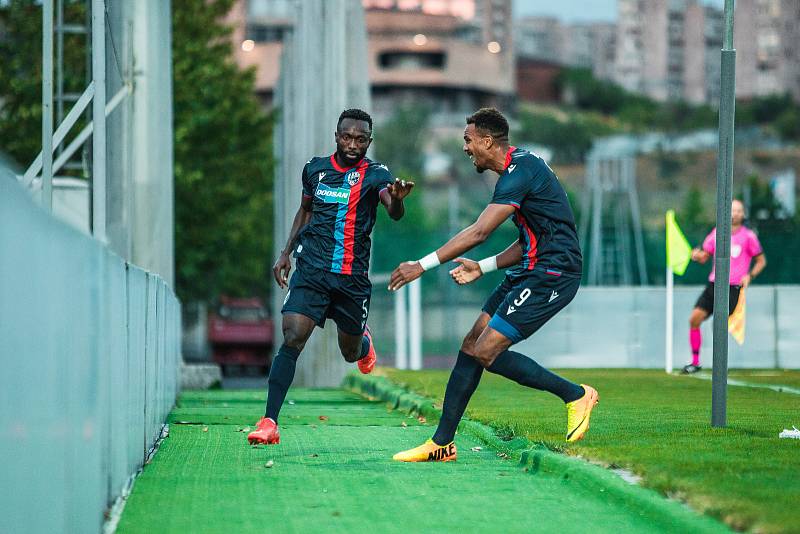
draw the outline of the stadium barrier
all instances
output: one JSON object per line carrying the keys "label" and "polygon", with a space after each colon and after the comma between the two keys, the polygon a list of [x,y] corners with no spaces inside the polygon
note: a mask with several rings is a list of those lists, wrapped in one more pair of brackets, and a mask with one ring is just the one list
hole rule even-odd
{"label": "stadium barrier", "polygon": [[[568,306],[530,338],[516,345],[517,350],[548,367],[569,368],[665,368],[665,288],[656,286],[635,287],[631,286],[612,287],[582,286],[576,297]],[[800,368],[800,331],[795,326],[800,320],[800,285],[759,285],[747,289],[746,338],[741,347],[729,337],[729,366],[733,368]],[[488,294],[466,288],[457,288],[454,301],[445,301],[444,283],[432,278],[427,286],[423,282],[419,316],[414,319],[421,325],[421,368],[450,368],[463,338],[473,325]],[[371,306],[369,323],[376,341],[381,365],[394,365],[404,369],[405,358],[395,358],[407,351],[397,334],[406,329],[412,318],[397,320],[397,300],[402,295],[387,292],[384,284],[375,284]],[[674,368],[681,368],[691,356],[688,341],[689,315],[704,286],[680,286],[674,289]],[[703,364],[710,367],[712,356],[712,321],[708,320],[702,326],[703,342],[701,352]]]}
{"label": "stadium barrier", "polygon": [[63,224],[37,207],[15,181],[0,180],[0,440],[0,452],[5,460],[0,475],[4,496],[0,502],[0,532],[101,532],[108,507],[125,492],[159,436],[177,394],[180,357],[180,302],[162,279],[122,260],[99,242]]}

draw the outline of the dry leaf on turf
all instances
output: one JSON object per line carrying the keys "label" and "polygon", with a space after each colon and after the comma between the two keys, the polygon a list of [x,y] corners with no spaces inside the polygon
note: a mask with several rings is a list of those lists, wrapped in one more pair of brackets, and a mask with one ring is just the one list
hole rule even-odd
{"label": "dry leaf on turf", "polygon": [[327,421],[329,419],[328,417],[324,415],[320,415],[319,418],[320,421]]}
{"label": "dry leaf on turf", "polygon": [[422,424],[426,424],[427,421],[425,417],[424,416],[420,416],[416,419]]}

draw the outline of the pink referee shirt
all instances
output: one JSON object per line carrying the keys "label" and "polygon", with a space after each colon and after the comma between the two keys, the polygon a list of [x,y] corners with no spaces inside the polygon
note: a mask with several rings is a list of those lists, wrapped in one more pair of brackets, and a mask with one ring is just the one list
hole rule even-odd
{"label": "pink referee shirt", "polygon": [[[730,285],[740,285],[742,278],[748,274],[752,258],[762,253],[762,248],[758,239],[754,232],[745,226],[741,226],[731,237],[730,281]],[[702,249],[713,256],[715,252],[715,247],[716,227],[705,239],[702,246]],[[709,282],[714,282],[715,276],[714,268],[709,276]]]}

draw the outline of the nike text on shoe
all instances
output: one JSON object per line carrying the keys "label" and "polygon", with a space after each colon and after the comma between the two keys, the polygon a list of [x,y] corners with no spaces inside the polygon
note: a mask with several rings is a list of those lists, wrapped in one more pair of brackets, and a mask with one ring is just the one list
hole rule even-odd
{"label": "nike text on shoe", "polygon": [[599,396],[597,391],[590,386],[581,384],[585,391],[584,396],[577,400],[567,403],[568,419],[568,426],[566,438],[566,442],[576,442],[583,438],[589,427],[591,413],[595,405],[599,404]]}
{"label": "nike text on shoe", "polygon": [[393,460],[405,462],[426,462],[431,461],[442,462],[455,461],[457,458],[457,450],[454,442],[441,446],[434,443],[432,439],[428,439],[425,443],[415,448],[397,453],[393,456]]}
{"label": "nike text on shoe", "polygon": [[256,429],[247,435],[248,442],[252,445],[261,444],[273,445],[272,444],[280,444],[280,435],[276,422],[269,418],[263,417],[257,422]]}
{"label": "nike text on shoe", "polygon": [[374,342],[368,325],[365,328],[364,334],[369,339],[370,347],[367,355],[357,361],[358,368],[362,374],[368,374],[372,372],[376,363],[377,357],[374,346]]}

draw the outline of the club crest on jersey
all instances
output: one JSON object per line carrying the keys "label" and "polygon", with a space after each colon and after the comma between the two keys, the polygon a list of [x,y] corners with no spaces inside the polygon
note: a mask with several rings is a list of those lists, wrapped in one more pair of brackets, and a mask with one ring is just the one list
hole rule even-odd
{"label": "club crest on jersey", "polygon": [[317,188],[315,193],[316,197],[326,203],[341,203],[346,204],[349,202],[350,194],[350,190],[343,188],[332,188],[322,183],[320,183]]}
{"label": "club crest on jersey", "polygon": [[357,184],[360,178],[360,174],[358,171],[349,172],[346,176],[347,181],[350,186],[353,186]]}

